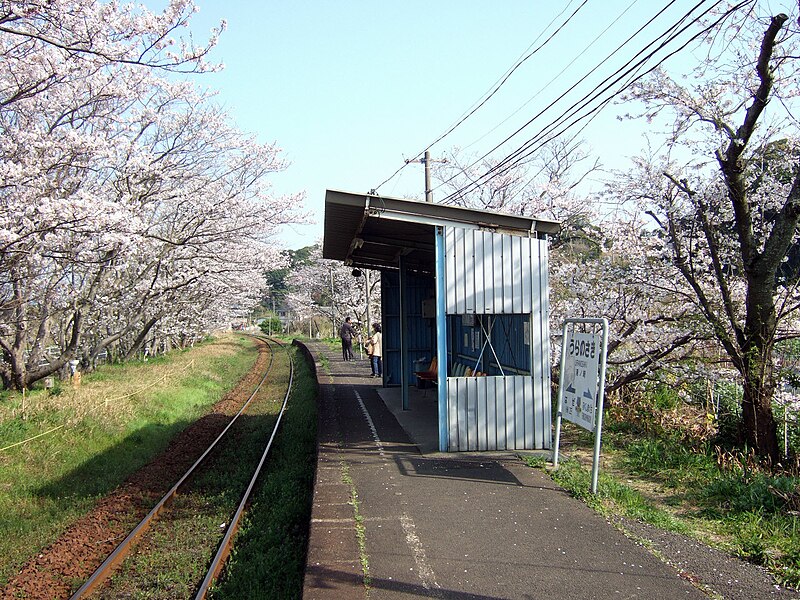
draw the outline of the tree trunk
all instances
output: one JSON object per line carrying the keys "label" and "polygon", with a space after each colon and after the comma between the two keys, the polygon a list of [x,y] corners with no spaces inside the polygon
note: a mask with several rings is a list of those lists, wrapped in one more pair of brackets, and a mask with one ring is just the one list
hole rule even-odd
{"label": "tree trunk", "polygon": [[772,391],[761,379],[757,374],[748,373],[745,375],[744,396],[742,406],[743,424],[743,437],[747,444],[756,450],[758,456],[767,457],[776,465],[780,461],[780,447],[778,441],[776,424],[774,419],[771,405]]}
{"label": "tree trunk", "polygon": [[[780,449],[777,436],[777,428],[772,409],[772,400],[776,385],[775,381],[773,355],[773,344],[777,323],[773,295],[773,286],[766,282],[764,276],[757,278],[749,277],[746,305],[747,309],[744,334],[746,339],[742,372],[744,383],[744,390],[742,406],[743,425],[743,438],[760,456],[767,457],[775,464],[780,461]],[[772,276],[774,282],[774,274],[767,274]]]}
{"label": "tree trunk", "polygon": [[124,354],[123,358],[127,360],[134,356],[144,343],[146,338],[153,326],[157,323],[161,316],[155,316],[145,323],[142,329],[127,352]]}
{"label": "tree trunk", "polygon": [[8,355],[10,367],[10,375],[9,379],[10,387],[18,391],[28,387],[29,384],[23,352],[20,348],[15,346]]}

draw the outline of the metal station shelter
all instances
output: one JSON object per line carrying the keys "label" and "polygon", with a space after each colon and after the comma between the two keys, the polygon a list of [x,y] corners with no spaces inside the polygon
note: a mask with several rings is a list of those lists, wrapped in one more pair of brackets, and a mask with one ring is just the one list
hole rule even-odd
{"label": "metal station shelter", "polygon": [[384,386],[401,386],[404,409],[408,409],[409,387],[420,383],[414,373],[433,368],[433,390],[438,407],[439,451],[527,450],[551,448],[551,416],[547,236],[559,232],[558,222],[418,201],[330,190],[326,191],[323,256],[358,268],[381,270]]}

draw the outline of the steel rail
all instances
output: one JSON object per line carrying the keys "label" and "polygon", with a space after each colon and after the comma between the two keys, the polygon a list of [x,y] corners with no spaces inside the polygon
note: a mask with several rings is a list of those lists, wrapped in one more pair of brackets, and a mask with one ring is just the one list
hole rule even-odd
{"label": "steel rail", "polygon": [[[290,374],[286,393],[284,397],[282,406],[265,449],[235,513],[203,581],[198,589],[195,600],[205,600],[209,589],[219,574],[230,552],[234,535],[238,530],[239,522],[251,495],[279,428],[280,423],[283,416],[292,390],[294,374],[294,363],[289,353]],[[272,340],[283,346],[277,340]]]}
{"label": "steel rail", "polygon": [[253,400],[273,368],[275,353],[272,346],[268,342],[267,346],[270,350],[270,362],[263,376],[250,396],[222,431],[203,453],[130,533],[126,537],[72,596],[69,600],[77,600],[96,590],[111,573],[113,569],[121,563],[127,555],[135,542],[146,532],[151,523],[164,507],[176,494],[178,490],[189,478],[197,468],[205,459],[248,407]]}

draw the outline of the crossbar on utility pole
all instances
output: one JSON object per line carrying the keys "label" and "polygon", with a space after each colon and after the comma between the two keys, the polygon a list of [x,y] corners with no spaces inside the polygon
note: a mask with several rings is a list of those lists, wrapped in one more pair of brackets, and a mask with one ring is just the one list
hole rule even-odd
{"label": "crossbar on utility pole", "polygon": [[406,164],[413,162],[421,163],[424,165],[425,187],[425,202],[433,202],[430,180],[430,162],[436,162],[444,164],[448,162],[446,158],[439,160],[431,160],[429,151],[426,150],[423,158],[415,160],[405,160]]}

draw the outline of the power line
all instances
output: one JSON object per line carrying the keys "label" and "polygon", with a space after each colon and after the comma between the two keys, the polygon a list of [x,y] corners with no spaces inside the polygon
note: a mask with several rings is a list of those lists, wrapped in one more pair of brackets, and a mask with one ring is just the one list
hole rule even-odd
{"label": "power line", "polygon": [[563,23],[540,45],[517,62],[495,86],[493,90],[469,112],[431,143],[426,148],[423,152],[430,149],[434,145],[443,139],[452,132],[491,99],[508,80],[515,71],[525,62],[536,54],[550,42],[577,14],[583,7],[587,4],[588,0],[584,0]]}
{"label": "power line", "polygon": [[[641,26],[629,37],[575,83],[567,86],[567,90],[557,97],[555,101],[549,104],[510,135],[474,161],[467,168],[473,167],[504,145],[542,116],[558,102],[564,98],[580,84],[607,62],[623,48],[641,33],[672,5],[676,1],[674,0]],[[660,39],[668,35],[706,0],[701,0],[675,24],[671,25],[667,30],[640,50],[611,76],[607,77],[596,86],[593,91],[602,85],[640,56],[646,49],[654,44]],[[587,98],[588,95],[569,107],[568,111]],[[550,124],[564,118],[564,113],[559,117]],[[438,187],[447,183],[454,178],[441,183]],[[721,0],[716,2],[719,4]]]}
{"label": "power line", "polygon": [[[635,82],[654,70],[665,61],[681,51],[692,42],[714,28],[736,11],[755,0],[745,0],[724,12],[719,19],[693,36],[677,49],[664,57],[655,65],[643,73],[636,74],[639,69],[656,54],[717,6],[719,2],[694,19],[687,25],[674,32],[654,50],[641,59],[632,67],[619,74],[647,49],[667,34],[662,34],[619,69],[558,117],[552,121],[515,151],[500,161],[477,179],[448,195],[443,201],[446,202],[471,191],[513,168],[529,157],[544,144],[561,135],[578,123],[590,117],[592,119],[615,97]],[[587,113],[577,117],[575,116],[626,77],[630,77],[620,88],[613,92]],[[529,125],[545,111],[542,111],[503,142],[508,141]],[[467,167],[473,167],[502,145],[502,143]],[[699,3],[681,19],[676,25],[688,18],[699,5]],[[564,124],[565,120],[573,118],[571,122]],[[675,24],[668,31],[675,30]]]}
{"label": "power line", "polygon": [[[463,147],[462,150],[467,149],[483,139],[504,124],[540,95],[546,89],[551,85],[573,65],[576,61],[590,50],[592,46],[606,34],[639,0],[633,0],[607,27],[594,38],[591,42],[554,76],[532,96],[521,105],[512,113],[479,138]],[[662,12],[667,9],[669,5],[662,10]],[[670,5],[676,1],[672,0]]]}
{"label": "power line", "polygon": [[528,47],[524,53],[484,95],[475,103],[471,109],[446,131],[424,149],[416,154],[413,159],[409,159],[385,180],[373,188],[377,190],[392,179],[412,162],[418,159],[433,146],[451,133],[478,110],[488,102],[506,82],[510,77],[521,65],[547,45],[575,16],[589,1],[584,0],[578,7],[541,45],[531,52],[527,52],[568,8],[571,1],[558,15],[557,14]]}

